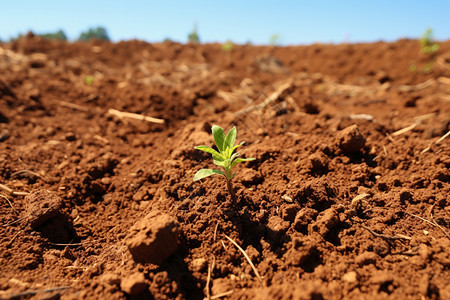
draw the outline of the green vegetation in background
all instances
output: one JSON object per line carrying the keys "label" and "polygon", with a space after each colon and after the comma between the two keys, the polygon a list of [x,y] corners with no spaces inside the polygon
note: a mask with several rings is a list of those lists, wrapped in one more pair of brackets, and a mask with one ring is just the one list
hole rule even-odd
{"label": "green vegetation in background", "polygon": [[191,43],[198,44],[200,43],[200,39],[197,32],[197,25],[195,22],[193,30],[188,36],[188,42]]}
{"label": "green vegetation in background", "polygon": [[110,41],[110,39],[106,30],[104,27],[98,26],[100,27],[94,28],[89,28],[88,31],[82,32],[80,35],[78,40],[81,41],[88,41],[93,39],[106,41]]}
{"label": "green vegetation in background", "polygon": [[225,52],[229,53],[233,51],[234,46],[233,42],[231,40],[227,40],[223,45],[222,43],[222,48]]}
{"label": "green vegetation in background", "polygon": [[427,28],[424,32],[419,40],[421,48],[421,53],[424,54],[428,61],[423,67],[419,66],[414,63],[410,63],[409,70],[412,72],[421,72],[428,73],[432,72],[436,57],[436,54],[440,47],[440,45],[434,41],[433,32],[432,28]]}
{"label": "green vegetation in background", "polygon": [[269,45],[271,46],[275,46],[279,45],[281,40],[281,36],[278,34],[274,34],[270,36],[269,41]]}
{"label": "green vegetation in background", "polygon": [[431,54],[439,50],[440,46],[435,42],[434,41],[433,34],[433,30],[429,27],[423,34],[420,40],[421,48],[423,53],[426,54]]}
{"label": "green vegetation in background", "polygon": [[67,41],[67,37],[63,30],[59,29],[61,30],[55,31],[57,32],[51,33],[39,34],[40,37],[55,40],[60,40]]}

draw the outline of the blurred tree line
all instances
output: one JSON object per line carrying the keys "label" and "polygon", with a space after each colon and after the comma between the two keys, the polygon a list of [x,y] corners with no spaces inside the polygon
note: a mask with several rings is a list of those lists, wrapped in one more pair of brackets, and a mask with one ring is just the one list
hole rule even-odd
{"label": "blurred tree line", "polygon": [[81,33],[78,39],[80,41],[88,41],[92,39],[107,41],[110,41],[110,39],[107,32],[105,28],[100,26],[96,28],[90,28],[86,31]]}
{"label": "blurred tree line", "polygon": [[[99,40],[106,41],[110,41],[110,38],[105,27],[99,26],[95,28],[89,28],[88,30],[81,32],[77,40],[80,41]],[[61,28],[59,31],[53,32],[38,34],[37,35],[43,38],[54,40],[68,41],[67,35]],[[10,41],[16,40],[25,35],[20,34],[15,38],[11,38]],[[2,41],[0,38],[0,44]]]}

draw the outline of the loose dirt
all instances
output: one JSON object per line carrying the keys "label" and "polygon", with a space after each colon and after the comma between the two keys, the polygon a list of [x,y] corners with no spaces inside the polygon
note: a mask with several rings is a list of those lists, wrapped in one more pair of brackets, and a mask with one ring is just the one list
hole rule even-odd
{"label": "loose dirt", "polygon": [[[219,44],[200,45],[171,43],[149,44],[141,41],[72,43],[49,41],[30,34],[0,48],[0,298],[67,299],[220,299],[450,299],[450,65],[450,42],[441,42],[439,51],[431,55],[422,54],[418,40],[401,40],[391,43],[352,44],[285,47],[238,45],[225,52]],[[191,179],[198,169],[213,166],[209,155],[193,148],[197,145],[214,145],[210,132],[212,124],[238,130],[237,142],[246,141],[240,153],[257,160],[238,165],[233,183],[238,201],[233,206],[223,178],[213,176],[194,183]],[[232,241],[244,249],[247,259]]]}

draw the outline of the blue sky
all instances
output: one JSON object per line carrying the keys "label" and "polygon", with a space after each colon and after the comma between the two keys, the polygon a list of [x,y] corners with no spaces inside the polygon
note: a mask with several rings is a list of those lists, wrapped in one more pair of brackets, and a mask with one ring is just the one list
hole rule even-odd
{"label": "blue sky", "polygon": [[76,39],[81,32],[91,27],[104,26],[113,41],[133,39],[134,38],[151,42],[161,41],[167,38],[184,43],[196,22],[201,42],[224,42],[229,39],[236,43],[267,44],[274,33],[280,35],[280,43],[284,45],[295,44],[357,42],[392,41],[402,38],[418,38],[428,27],[433,29],[434,37],[438,40],[450,40],[450,0],[430,0],[426,1],[406,0],[351,1],[343,0],[254,1],[234,0],[223,1],[205,0],[176,1],[172,0],[163,1],[139,0],[118,1],[88,0],[69,1],[43,0],[37,1],[13,0],[0,3],[0,39],[5,40],[31,30],[37,33],[54,32],[59,29],[63,29],[70,39]]}

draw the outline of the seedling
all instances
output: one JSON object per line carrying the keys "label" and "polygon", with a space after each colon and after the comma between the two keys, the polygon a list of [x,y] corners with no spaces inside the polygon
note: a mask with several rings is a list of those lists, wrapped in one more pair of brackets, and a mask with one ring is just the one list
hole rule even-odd
{"label": "seedling", "polygon": [[255,158],[239,158],[239,153],[234,151],[245,143],[243,142],[235,146],[237,131],[235,126],[225,135],[223,128],[214,124],[212,127],[212,134],[218,151],[207,146],[197,146],[194,148],[211,154],[212,154],[214,164],[218,166],[222,167],[223,171],[214,169],[201,169],[194,175],[193,182],[212,175],[222,175],[226,178],[228,191],[234,203],[236,203],[236,198],[231,181],[235,174],[232,170],[238,163],[255,160]]}
{"label": "seedling", "polygon": [[234,46],[233,42],[231,40],[227,40],[222,46],[222,48],[225,52],[229,53],[233,50]]}
{"label": "seedling", "polygon": [[86,77],[85,75],[85,80],[84,80],[86,85],[90,85],[89,86],[93,84],[94,82],[94,78],[93,76],[87,75]]}
{"label": "seedling", "polygon": [[223,51],[225,51],[226,55],[226,59],[229,64],[231,61],[231,52],[233,51],[234,45],[231,40],[227,40],[222,46]]}
{"label": "seedling", "polygon": [[276,46],[280,44],[281,36],[278,34],[274,34],[270,36],[269,41],[269,45],[272,46]]}
{"label": "seedling", "polygon": [[422,52],[426,54],[431,54],[439,50],[440,47],[439,44],[435,43],[433,39],[433,30],[430,28],[428,28],[423,34],[420,40],[421,48],[422,48]]}

